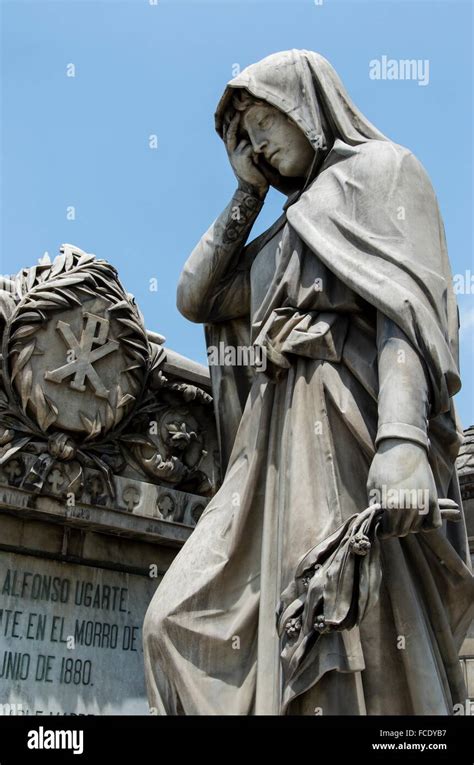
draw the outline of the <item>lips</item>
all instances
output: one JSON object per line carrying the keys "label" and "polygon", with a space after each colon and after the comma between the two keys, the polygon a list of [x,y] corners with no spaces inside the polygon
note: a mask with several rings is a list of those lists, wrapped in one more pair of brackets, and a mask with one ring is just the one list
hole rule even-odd
{"label": "lips", "polygon": [[275,150],[270,156],[267,161],[270,163],[272,163],[273,160],[277,154],[278,154],[279,150]]}

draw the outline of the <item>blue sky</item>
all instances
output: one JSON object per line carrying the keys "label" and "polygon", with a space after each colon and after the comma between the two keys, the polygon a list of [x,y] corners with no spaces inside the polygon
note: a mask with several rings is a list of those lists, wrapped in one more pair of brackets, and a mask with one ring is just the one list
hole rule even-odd
{"label": "blue sky", "polygon": [[[241,68],[273,52],[295,47],[316,50],[331,60],[356,104],[383,133],[412,150],[424,164],[435,186],[444,218],[453,273],[466,275],[472,265],[472,70],[472,2],[397,0],[324,0],[320,6],[312,0],[192,0],[159,0],[155,6],[147,0],[107,0],[1,1],[2,19],[1,91],[3,112],[2,155],[1,272],[7,275],[35,262],[46,251],[54,257],[61,242],[70,242],[114,263],[126,288],[136,296],[149,328],[166,335],[168,346],[203,363],[206,358],[202,327],[186,321],[175,307],[176,286],[181,267],[198,239],[227,203],[236,185],[221,142],[213,130],[213,113],[218,100],[237,63]],[[464,387],[456,399],[464,427],[474,422],[473,380],[474,285],[458,297],[462,320],[462,372]],[[422,87],[415,81],[371,80],[368,62],[384,55],[396,59],[429,59],[429,83]],[[255,232],[262,230],[279,215],[284,198],[271,191]],[[149,148],[149,135],[157,135],[158,149]],[[74,64],[76,77],[66,77],[67,64]],[[75,220],[66,219],[69,206],[75,207]],[[158,291],[150,291],[150,279],[157,279]]]}

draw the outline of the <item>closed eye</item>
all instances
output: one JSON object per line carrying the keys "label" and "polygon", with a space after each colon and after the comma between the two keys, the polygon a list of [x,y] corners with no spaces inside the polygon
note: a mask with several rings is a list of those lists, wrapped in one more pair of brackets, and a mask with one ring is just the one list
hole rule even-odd
{"label": "closed eye", "polygon": [[258,123],[258,127],[262,129],[267,129],[271,126],[272,122],[272,119],[270,115],[267,115],[260,119]]}

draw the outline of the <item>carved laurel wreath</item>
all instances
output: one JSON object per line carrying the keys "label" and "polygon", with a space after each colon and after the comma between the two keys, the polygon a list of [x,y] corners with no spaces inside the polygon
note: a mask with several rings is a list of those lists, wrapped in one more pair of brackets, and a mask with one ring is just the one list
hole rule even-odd
{"label": "carved laurel wreath", "polygon": [[[97,260],[95,256],[65,245],[61,249],[61,253],[52,264],[43,264],[20,272],[17,278],[19,300],[8,324],[3,339],[3,370],[6,392],[11,401],[15,400],[13,383],[17,377],[22,414],[28,415],[28,405],[30,401],[34,406],[35,414],[34,419],[42,432],[46,432],[54,423],[58,414],[58,407],[47,395],[39,383],[34,384],[31,363],[36,347],[36,332],[49,320],[51,312],[73,308],[81,305],[81,297],[102,297],[112,303],[109,312],[123,329],[117,338],[121,343],[128,365],[125,371],[131,376],[133,389],[140,393],[150,364],[151,351],[141,315],[135,303],[125,292],[117,277],[117,271],[105,261]],[[114,428],[137,399],[129,393],[123,394],[118,382],[112,391],[112,401],[106,404],[105,422],[101,422],[99,414],[92,420],[82,413],[81,418],[87,433],[86,440],[90,440]]]}
{"label": "carved laurel wreath", "polygon": [[[83,464],[91,464],[100,469],[113,496],[111,473],[108,457],[115,455],[121,446],[119,442],[135,413],[142,408],[147,381],[152,373],[162,374],[158,371],[165,358],[163,348],[149,343],[141,314],[132,296],[126,293],[118,279],[116,270],[109,263],[70,245],[63,245],[56,260],[21,271],[16,277],[15,294],[0,290],[0,329],[3,329],[0,396],[0,415],[3,428],[0,432],[0,466],[10,460],[15,453],[33,443],[46,443],[47,450],[33,468],[35,490],[40,488],[55,459],[63,461],[77,459]],[[126,371],[131,377],[136,395],[123,394],[118,383],[115,387],[113,406],[107,406],[106,420],[82,418],[87,434],[78,442],[75,436],[53,429],[58,413],[57,407],[40,386],[34,384],[31,364],[36,348],[36,333],[51,317],[53,312],[81,306],[85,298],[102,297],[111,303],[109,311],[122,329],[118,338],[127,364]],[[29,401],[33,404],[34,413],[30,412]]]}

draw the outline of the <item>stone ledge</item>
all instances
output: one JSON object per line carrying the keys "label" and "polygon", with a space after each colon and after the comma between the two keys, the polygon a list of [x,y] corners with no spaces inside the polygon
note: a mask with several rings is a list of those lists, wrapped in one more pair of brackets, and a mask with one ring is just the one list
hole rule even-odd
{"label": "stone ledge", "polygon": [[76,503],[74,507],[68,507],[63,503],[51,497],[33,496],[28,492],[9,486],[0,485],[0,510],[9,511],[24,518],[55,521],[66,525],[144,541],[167,546],[181,546],[189,537],[194,527],[168,521],[106,508]]}
{"label": "stone ledge", "polygon": [[[202,388],[207,392],[211,391],[210,373],[207,367],[197,362],[193,361],[166,347],[166,359],[164,363],[163,368],[165,375],[171,375],[183,381],[197,385]],[[147,336],[151,337],[149,331]]]}

